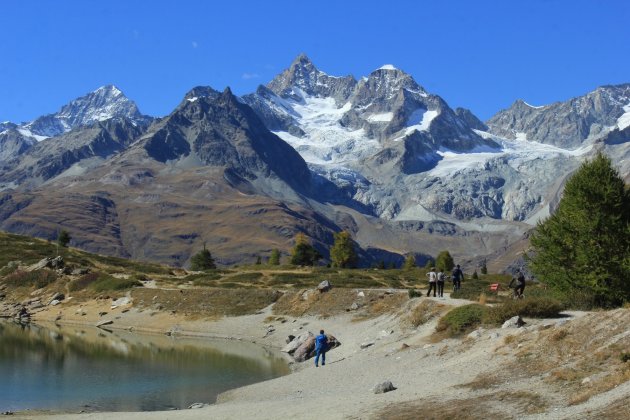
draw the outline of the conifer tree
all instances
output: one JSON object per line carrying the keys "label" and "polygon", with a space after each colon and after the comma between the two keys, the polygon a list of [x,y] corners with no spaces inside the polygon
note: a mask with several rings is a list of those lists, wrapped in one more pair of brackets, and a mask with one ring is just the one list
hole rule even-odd
{"label": "conifer tree", "polygon": [[553,288],[568,295],[577,292],[590,295],[594,304],[603,306],[618,305],[630,299],[630,193],[609,158],[600,153],[592,161],[583,163],[576,173],[567,181],[562,198],[555,212],[547,219],[539,224],[529,239],[534,253],[528,256],[530,269],[539,279]]}
{"label": "conifer tree", "polygon": [[273,248],[271,252],[268,263],[270,265],[279,265],[280,263],[280,253],[278,249],[277,248]]}
{"label": "conifer tree", "polygon": [[295,241],[296,243],[292,251],[290,263],[294,265],[311,266],[315,264],[315,262],[321,259],[321,255],[310,243],[306,237],[303,233],[297,233]]}
{"label": "conifer tree", "polygon": [[69,234],[66,230],[61,230],[58,235],[57,242],[60,247],[67,247],[68,243],[70,242],[71,238]]}
{"label": "conifer tree", "polygon": [[344,268],[356,268],[358,258],[355,249],[355,247],[349,232],[345,231],[342,231],[334,234],[334,243],[330,251],[330,256],[333,267]]}
{"label": "conifer tree", "polygon": [[214,260],[211,255],[210,251],[206,249],[205,242],[202,250],[200,251],[191,258],[191,270],[198,271],[202,271],[211,269],[215,269],[216,267]]}
{"label": "conifer tree", "polygon": [[452,257],[449,252],[446,250],[439,253],[436,259],[436,268],[445,272],[450,272],[454,267],[454,261]]}
{"label": "conifer tree", "polygon": [[405,258],[405,259],[403,267],[406,270],[410,270],[416,267],[416,260],[414,255],[410,254]]}

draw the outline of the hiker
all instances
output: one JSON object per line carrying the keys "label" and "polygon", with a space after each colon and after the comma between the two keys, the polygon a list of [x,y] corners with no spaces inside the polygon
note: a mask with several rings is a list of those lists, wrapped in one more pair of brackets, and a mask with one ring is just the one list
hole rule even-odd
{"label": "hiker", "polygon": [[519,269],[512,278],[509,287],[514,289],[513,296],[514,299],[519,299],[524,297],[523,293],[525,288],[525,277],[523,272]]}
{"label": "hiker", "polygon": [[322,366],[326,365],[325,364],[325,355],[328,348],[328,337],[325,335],[324,330],[320,330],[320,334],[315,338],[315,365],[317,368],[320,356],[321,355]]}
{"label": "hiker", "polygon": [[452,273],[453,291],[460,290],[461,288],[461,283],[464,277],[464,276],[459,264],[458,264],[454,270],[453,269]]}
{"label": "hiker", "polygon": [[429,280],[429,289],[427,293],[427,297],[430,296],[431,291],[433,290],[434,296],[436,298],[436,294],[437,288],[436,289],[437,276],[435,272],[435,268],[431,266],[430,272],[426,274]]}
{"label": "hiker", "polygon": [[438,297],[439,297],[443,298],[444,286],[446,277],[442,269],[441,268],[437,274],[437,289]]}

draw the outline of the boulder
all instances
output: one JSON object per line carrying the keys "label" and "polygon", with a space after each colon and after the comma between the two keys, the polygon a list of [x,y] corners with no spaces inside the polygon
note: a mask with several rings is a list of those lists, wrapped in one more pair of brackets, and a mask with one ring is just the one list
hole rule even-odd
{"label": "boulder", "polygon": [[368,342],[365,342],[360,344],[360,348],[363,349],[365,349],[374,345],[375,343],[372,341]]}
{"label": "boulder", "polygon": [[286,340],[287,345],[288,344],[295,339],[295,336],[293,335],[289,335]]}
{"label": "boulder", "polygon": [[353,302],[349,309],[349,310],[353,311],[358,310],[360,306],[359,305],[357,302]]}
{"label": "boulder", "polygon": [[61,303],[61,301],[56,299],[52,300],[49,304],[51,306],[55,306]]}
{"label": "boulder", "polygon": [[64,261],[63,257],[59,256],[56,257],[51,259],[49,265],[50,267],[54,269],[58,269],[63,268],[65,264]]}
{"label": "boulder", "polygon": [[312,335],[306,339],[295,351],[293,354],[294,359],[299,362],[302,362],[306,360],[310,357],[312,357],[312,353],[314,353],[315,345],[315,336]]}
{"label": "boulder", "polygon": [[105,320],[98,322],[96,325],[96,327],[100,327],[99,328],[103,326],[113,324],[113,320]]}
{"label": "boulder", "polygon": [[503,329],[510,328],[517,328],[521,327],[526,324],[525,323],[520,316],[517,315],[504,322],[502,326]]}
{"label": "boulder", "polygon": [[33,271],[40,270],[44,268],[49,267],[52,260],[52,258],[50,257],[46,257],[38,262],[27,267],[26,267],[25,271],[29,271],[27,272]]}
{"label": "boulder", "polygon": [[190,409],[199,409],[203,408],[208,407],[211,405],[207,403],[193,403],[187,408]]}
{"label": "boulder", "polygon": [[58,293],[54,293],[50,298],[49,305],[53,305],[54,307],[53,302],[57,300],[57,304],[61,301],[65,299],[65,295],[63,293],[57,292]]}
{"label": "boulder", "polygon": [[72,270],[70,274],[73,275],[84,275],[89,273],[91,269],[87,268],[76,268]]}
{"label": "boulder", "polygon": [[481,332],[478,330],[476,330],[468,334],[468,337],[472,339],[477,339],[481,337]]}
{"label": "boulder", "polygon": [[372,390],[375,394],[379,394],[389,392],[397,389],[392,383],[391,381],[385,381],[383,382],[375,385]]}
{"label": "boulder", "polygon": [[281,351],[289,354],[293,354],[309,337],[315,337],[312,333],[307,331],[293,338],[293,340],[286,345]]}
{"label": "boulder", "polygon": [[323,280],[317,287],[317,288],[319,291],[321,293],[329,291],[332,287],[332,286],[328,280]]}

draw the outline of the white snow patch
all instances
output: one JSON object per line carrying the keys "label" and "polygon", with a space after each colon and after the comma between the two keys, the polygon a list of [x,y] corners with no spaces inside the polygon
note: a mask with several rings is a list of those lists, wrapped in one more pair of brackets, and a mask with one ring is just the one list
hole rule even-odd
{"label": "white snow patch", "polygon": [[516,139],[517,141],[521,141],[526,142],[527,140],[527,134],[524,132],[517,132],[515,133]]}
{"label": "white snow patch", "polygon": [[393,118],[393,112],[386,112],[388,113],[374,114],[371,115],[366,119],[370,122],[390,122]]}
{"label": "white snow patch", "polygon": [[378,69],[381,70],[397,70],[397,68],[391,64],[385,64]]}
{"label": "white snow patch", "polygon": [[[427,172],[428,176],[449,177],[455,175],[460,169],[475,170],[484,170],[486,163],[498,157],[504,157],[511,167],[519,171],[524,163],[538,159],[547,160],[562,156],[570,156],[577,157],[582,156],[591,151],[593,144],[572,150],[563,149],[555,146],[536,142],[503,139],[495,136],[488,135],[482,137],[491,138],[501,144],[500,149],[493,149],[486,146],[478,147],[468,153],[461,153],[448,150],[440,150],[438,153],[442,158],[434,168]],[[481,135],[485,132],[475,131]]]}
{"label": "white snow patch", "polygon": [[404,130],[403,134],[395,139],[393,141],[399,141],[416,131],[424,131],[428,130],[433,119],[439,115],[438,111],[434,110],[427,110],[420,108],[412,113],[407,122],[407,126]]}
{"label": "white snow patch", "polygon": [[625,112],[617,121],[617,126],[621,131],[629,126],[630,126],[630,102],[629,104],[623,107],[623,109]]}
{"label": "white snow patch", "polygon": [[193,98],[188,98],[186,99],[190,102],[194,102],[198,100],[200,98],[196,97],[191,97]]}
{"label": "white snow patch", "polygon": [[363,129],[353,130],[341,126],[339,122],[343,115],[351,109],[352,105],[349,101],[343,107],[338,108],[333,98],[319,98],[310,96],[298,88],[294,88],[294,93],[300,96],[304,101],[282,100],[282,107],[295,116],[297,122],[305,134],[302,138],[280,131],[274,133],[295,148],[306,161],[311,164],[330,165],[336,166],[355,161],[373,154],[382,147],[376,139],[369,139]]}
{"label": "white snow patch", "polygon": [[541,106],[535,106],[528,103],[524,101],[523,102],[524,104],[529,107],[535,109],[541,109],[546,107],[545,105]]}
{"label": "white snow patch", "polygon": [[40,142],[50,137],[45,136],[37,135],[33,133],[29,130],[24,128],[18,128],[17,131],[24,136],[33,138],[39,142]]}

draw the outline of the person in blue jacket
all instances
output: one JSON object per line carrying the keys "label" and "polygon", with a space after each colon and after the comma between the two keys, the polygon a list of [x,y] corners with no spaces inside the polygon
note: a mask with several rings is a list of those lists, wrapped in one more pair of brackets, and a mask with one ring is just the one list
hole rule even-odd
{"label": "person in blue jacket", "polygon": [[322,366],[326,365],[325,364],[325,355],[328,348],[328,337],[324,334],[324,330],[320,330],[320,334],[315,338],[315,366],[318,367],[318,363],[321,354]]}

